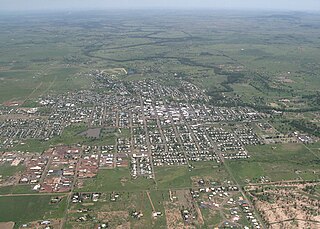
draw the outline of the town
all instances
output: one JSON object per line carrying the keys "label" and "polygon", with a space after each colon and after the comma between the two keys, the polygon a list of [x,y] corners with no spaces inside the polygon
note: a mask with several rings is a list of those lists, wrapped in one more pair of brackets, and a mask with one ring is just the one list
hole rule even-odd
{"label": "town", "polygon": [[[286,135],[279,133],[267,120],[272,114],[257,111],[248,107],[218,107],[210,104],[210,96],[195,85],[181,80],[178,86],[166,86],[154,80],[124,82],[100,71],[94,71],[86,75],[92,80],[92,90],[85,90],[54,96],[49,95],[38,98],[36,107],[23,108],[15,103],[1,107],[0,132],[1,146],[0,165],[19,169],[9,176],[0,176],[0,187],[13,186],[28,187],[33,193],[61,194],[70,193],[67,199],[78,213],[76,217],[70,212],[69,216],[73,224],[90,223],[96,218],[103,219],[98,211],[87,208],[77,208],[74,204],[91,201],[95,203],[104,201],[106,193],[96,192],[80,192],[89,181],[97,179],[99,173],[119,169],[129,170],[131,179],[139,182],[144,179],[157,182],[157,168],[166,167],[187,167],[191,173],[199,163],[211,162],[218,167],[227,163],[227,161],[247,160],[253,157],[247,149],[248,146],[259,146],[278,143],[296,143],[317,142],[317,138],[307,134],[296,132]],[[152,206],[152,217],[160,219],[165,212],[169,228],[203,224],[202,211],[219,212],[222,216],[219,227],[261,228],[269,222],[265,215],[262,220],[251,201],[251,193],[242,191],[241,187],[233,179],[216,181],[198,177],[193,182],[192,188],[185,190],[169,190],[168,205],[170,210],[160,211],[155,208],[149,193],[146,193]],[[31,139],[47,145],[47,150],[27,152],[14,149],[28,145]],[[64,134],[70,130],[75,141],[68,143],[52,144],[59,139],[64,139]],[[100,229],[114,224],[109,215],[109,220],[100,220],[96,222]],[[62,222],[50,221],[41,221],[39,225],[55,227]],[[131,217],[139,219],[144,217],[145,212],[138,212],[132,208]],[[117,202],[121,194],[112,192],[110,202]],[[262,184],[271,182],[270,178],[260,177],[258,182]],[[180,209],[180,220],[174,220],[178,213],[172,209]],[[98,92],[102,88],[110,93]],[[34,223],[24,227],[32,227]]]}

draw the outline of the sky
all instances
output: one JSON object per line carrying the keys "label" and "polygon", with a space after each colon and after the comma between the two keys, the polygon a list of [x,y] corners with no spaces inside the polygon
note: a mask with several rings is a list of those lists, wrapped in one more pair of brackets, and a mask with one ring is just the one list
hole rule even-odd
{"label": "sky", "polygon": [[0,0],[0,11],[26,11],[58,10],[86,10],[109,9],[202,9],[220,9],[253,10],[278,10],[301,11],[320,11],[320,0]]}

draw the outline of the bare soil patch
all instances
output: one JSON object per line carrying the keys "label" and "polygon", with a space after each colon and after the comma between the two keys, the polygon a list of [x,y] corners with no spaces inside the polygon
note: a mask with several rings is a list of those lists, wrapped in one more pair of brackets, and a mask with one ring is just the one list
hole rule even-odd
{"label": "bare soil patch", "polygon": [[165,206],[165,212],[167,224],[167,228],[169,229],[184,228],[185,228],[181,215],[180,211],[177,205],[175,204],[170,203],[166,203]]}
{"label": "bare soil patch", "polygon": [[127,211],[111,211],[109,212],[100,212],[97,214],[97,218],[102,221],[107,222],[109,223],[109,227],[112,228],[124,229],[128,228],[128,229],[130,228],[129,215]]}
{"label": "bare soil patch", "polygon": [[14,222],[0,222],[0,229],[13,229],[15,224]]}

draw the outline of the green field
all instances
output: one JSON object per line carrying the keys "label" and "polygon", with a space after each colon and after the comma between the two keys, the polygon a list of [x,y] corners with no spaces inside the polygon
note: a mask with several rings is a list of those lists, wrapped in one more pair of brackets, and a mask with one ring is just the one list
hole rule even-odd
{"label": "green field", "polygon": [[92,179],[85,180],[83,189],[82,187],[79,191],[105,192],[110,191],[122,191],[129,190],[127,191],[140,190],[146,190],[153,189],[155,184],[154,185],[154,180],[145,178],[132,179],[128,168],[118,168],[116,169],[106,169],[100,170],[96,178]]}
{"label": "green field", "polygon": [[38,220],[42,220],[55,219],[62,218],[66,207],[66,196],[57,204],[50,204],[50,199],[55,196],[42,196],[36,195],[38,196],[5,196],[7,197],[0,196],[0,222],[4,222],[13,221],[18,225],[29,222]]}
{"label": "green field", "polygon": [[192,179],[190,178],[196,178],[200,179],[203,178],[207,178],[214,182],[218,183],[222,183],[230,178],[228,174],[222,166],[218,166],[215,162],[197,162],[192,164],[193,168],[189,170],[188,166],[170,167],[160,167],[155,169],[155,173],[157,184],[158,189],[184,188],[188,188],[193,186]]}
{"label": "green field", "polygon": [[18,166],[10,166],[9,164],[5,164],[0,166],[0,176],[1,174],[3,178],[6,178],[14,175],[15,174],[20,172],[24,170],[25,166],[20,165]]}
{"label": "green field", "polygon": [[6,186],[0,187],[0,195],[13,194],[25,194],[34,193],[34,191],[32,191],[32,186],[30,185],[13,185],[11,186]]}
{"label": "green field", "polygon": [[257,182],[261,176],[266,176],[272,181],[301,179],[304,180],[314,180],[320,178],[320,170],[318,164],[318,158],[301,144],[279,144],[277,145],[251,146],[247,147],[251,156],[250,160],[229,161],[227,164],[238,181],[243,184],[248,179],[253,182]]}

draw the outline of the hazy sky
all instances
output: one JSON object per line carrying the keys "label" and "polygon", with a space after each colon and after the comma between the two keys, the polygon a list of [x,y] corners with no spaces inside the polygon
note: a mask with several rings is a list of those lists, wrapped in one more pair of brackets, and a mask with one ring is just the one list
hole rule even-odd
{"label": "hazy sky", "polygon": [[184,9],[189,8],[193,9],[197,8],[228,9],[263,9],[268,10],[272,9],[281,10],[297,10],[306,11],[304,10],[320,11],[320,0],[0,0],[0,10],[8,10],[13,11],[17,10],[21,11],[26,10],[69,10],[73,9],[78,10],[89,9],[87,10],[96,9],[108,9],[121,8],[125,9],[156,8],[179,8]]}

